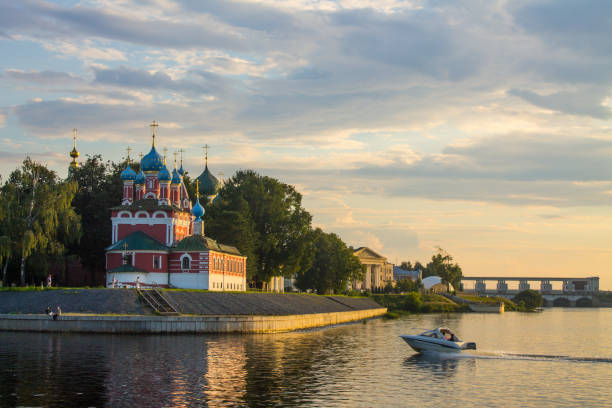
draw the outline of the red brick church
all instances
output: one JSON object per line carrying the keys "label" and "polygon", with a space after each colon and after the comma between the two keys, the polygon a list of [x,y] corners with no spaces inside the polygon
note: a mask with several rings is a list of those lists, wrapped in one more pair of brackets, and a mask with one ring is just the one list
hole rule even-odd
{"label": "red brick church", "polygon": [[[106,250],[106,281],[108,286],[132,287],[138,284],[143,287],[169,287],[223,291],[246,291],[246,258],[234,247],[218,243],[204,234],[204,208],[199,202],[199,189],[193,207],[183,180],[184,171],[182,163],[177,170],[176,159],[172,173],[167,169],[165,159],[158,154],[155,145],[155,125],[154,121],[152,149],[140,160],[140,170],[138,174],[128,165],[121,175],[123,186],[123,198],[121,204],[111,209],[112,234],[111,244]],[[206,163],[205,170],[197,180],[203,188],[203,194],[210,199],[214,198],[219,182],[209,171]]]}

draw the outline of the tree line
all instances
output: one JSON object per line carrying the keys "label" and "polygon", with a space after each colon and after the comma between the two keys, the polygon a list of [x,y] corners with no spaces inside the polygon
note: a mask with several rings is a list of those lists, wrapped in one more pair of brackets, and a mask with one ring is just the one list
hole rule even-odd
{"label": "tree line", "polygon": [[422,279],[426,278],[430,276],[436,276],[440,277],[443,284],[447,286],[447,291],[451,290],[451,285],[456,290],[460,290],[460,282],[463,276],[461,267],[456,263],[451,255],[443,249],[438,246],[437,251],[432,257],[430,262],[423,266],[418,260],[413,264],[409,261],[405,261],[400,264],[400,268],[407,270],[418,270],[422,272]]}
{"label": "tree line", "polygon": [[[64,181],[55,172],[28,158],[8,178],[0,188],[0,259],[3,283],[13,282],[23,285],[42,281],[50,269],[65,270],[67,260],[77,260],[93,275],[103,276],[105,261],[105,249],[110,243],[111,231],[110,208],[121,204],[123,185],[120,175],[128,163],[104,161],[100,155],[88,156]],[[253,287],[260,287],[273,276],[296,277],[296,285],[303,290],[311,289],[319,293],[331,293],[345,290],[349,281],[362,279],[363,267],[352,251],[337,235],[312,227],[312,215],[302,207],[302,196],[294,187],[250,170],[238,172],[223,184],[216,200],[210,204],[204,197],[199,200],[205,208],[205,233],[219,242],[237,247],[247,257],[247,280]],[[195,198],[195,184],[187,172],[184,181],[191,198]],[[139,171],[138,163],[131,163],[133,170]]]}

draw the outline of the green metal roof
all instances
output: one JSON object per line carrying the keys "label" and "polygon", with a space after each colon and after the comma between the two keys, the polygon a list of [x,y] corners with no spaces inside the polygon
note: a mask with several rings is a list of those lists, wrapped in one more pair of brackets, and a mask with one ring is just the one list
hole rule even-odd
{"label": "green metal roof", "polygon": [[227,253],[235,255],[241,255],[238,249],[232,246],[219,244],[213,239],[205,236],[197,235],[192,235],[181,240],[176,246],[171,249],[174,251],[197,251],[214,250],[214,251]]}
{"label": "green metal roof", "polygon": [[200,192],[207,196],[215,195],[219,188],[219,180],[211,173],[206,165],[204,170],[201,175],[196,178],[199,182],[199,188]]}
{"label": "green metal roof", "polygon": [[118,267],[110,270],[109,269],[108,273],[132,272],[146,273],[147,271],[144,270],[140,268],[138,268],[132,265],[122,265]]}
{"label": "green metal roof", "polygon": [[[141,231],[136,231],[118,241],[114,244],[105,249],[108,251],[117,250],[149,250],[168,251],[171,249],[160,242]],[[123,247],[125,243],[127,246]]]}

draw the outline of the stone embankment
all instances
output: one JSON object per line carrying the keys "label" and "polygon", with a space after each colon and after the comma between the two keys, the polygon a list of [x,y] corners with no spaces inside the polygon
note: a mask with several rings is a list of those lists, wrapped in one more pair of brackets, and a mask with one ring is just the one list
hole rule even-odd
{"label": "stone embankment", "polygon": [[[251,293],[222,293],[168,290],[163,292],[164,297],[179,312],[180,316],[158,316],[143,303],[135,290],[123,289],[57,289],[38,291],[0,291],[0,330],[23,330],[46,331],[124,333],[165,333],[232,332],[255,333],[289,331],[337,324],[380,316],[387,310],[370,299],[333,296],[322,296],[291,294]],[[43,314],[46,307],[56,310],[59,304],[63,313],[57,321]]]}

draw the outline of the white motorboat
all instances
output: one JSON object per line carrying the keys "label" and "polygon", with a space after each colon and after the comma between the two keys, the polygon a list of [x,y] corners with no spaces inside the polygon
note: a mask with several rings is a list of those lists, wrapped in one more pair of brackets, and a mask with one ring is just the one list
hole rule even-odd
{"label": "white motorboat", "polygon": [[420,353],[428,351],[441,352],[458,352],[469,349],[476,350],[476,343],[472,342],[462,342],[449,328],[438,328],[426,331],[418,335],[401,335],[400,337],[416,351]]}

